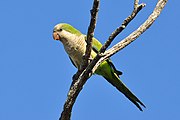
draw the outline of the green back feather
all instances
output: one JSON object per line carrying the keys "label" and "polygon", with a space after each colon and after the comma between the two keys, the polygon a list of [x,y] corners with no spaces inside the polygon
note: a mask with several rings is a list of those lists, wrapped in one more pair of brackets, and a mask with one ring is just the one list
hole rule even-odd
{"label": "green back feather", "polygon": [[[95,49],[96,54],[100,49],[101,49],[102,45],[97,39],[93,37],[92,41],[92,45],[93,49]],[[85,36],[85,40],[87,40],[87,36]],[[97,51],[97,52],[96,52],[96,51]]]}
{"label": "green back feather", "polygon": [[83,34],[81,32],[70,25],[66,23],[62,23],[60,24],[59,24],[63,30],[65,30],[73,34],[75,34],[79,36]]}
{"label": "green back feather", "polygon": [[97,39],[93,38],[92,43],[93,48],[94,47],[99,51],[101,49],[102,45]]}
{"label": "green back feather", "polygon": [[[69,24],[65,23],[60,23],[59,26],[61,26],[61,29],[65,30],[73,34],[75,34],[79,36],[83,34],[78,30],[74,28],[74,27]],[[102,46],[102,45],[97,39],[93,38],[92,43],[93,48],[94,47],[99,51]],[[87,38],[86,36],[85,39]]]}

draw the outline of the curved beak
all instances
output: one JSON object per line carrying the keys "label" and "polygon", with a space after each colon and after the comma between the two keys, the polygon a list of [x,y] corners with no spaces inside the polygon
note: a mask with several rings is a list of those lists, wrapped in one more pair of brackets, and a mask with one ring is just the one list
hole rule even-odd
{"label": "curved beak", "polygon": [[53,32],[53,39],[56,40],[60,40],[60,34],[59,36],[58,32]]}

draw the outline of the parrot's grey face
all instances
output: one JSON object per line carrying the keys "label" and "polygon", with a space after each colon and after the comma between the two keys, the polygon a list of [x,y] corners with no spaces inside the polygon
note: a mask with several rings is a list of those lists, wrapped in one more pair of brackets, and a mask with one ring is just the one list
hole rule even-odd
{"label": "parrot's grey face", "polygon": [[74,35],[68,31],[68,29],[65,30],[63,25],[59,24],[55,26],[53,32],[53,36],[54,40],[58,40],[62,42],[63,43],[67,42],[67,40],[71,39]]}
{"label": "parrot's grey face", "polygon": [[77,38],[83,34],[72,26],[68,24],[64,23],[59,23],[61,24],[57,24],[54,28],[53,32],[53,36],[54,40],[58,40],[62,42],[63,44],[67,44],[68,42],[73,40],[73,41]]}
{"label": "parrot's grey face", "polygon": [[62,29],[60,25],[56,25],[54,28],[53,32],[53,36],[54,40],[61,40],[62,34],[63,29]]}

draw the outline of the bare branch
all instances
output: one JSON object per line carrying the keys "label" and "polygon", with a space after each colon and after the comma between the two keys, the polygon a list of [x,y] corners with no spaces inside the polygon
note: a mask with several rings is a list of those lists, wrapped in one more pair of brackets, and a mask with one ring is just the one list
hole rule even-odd
{"label": "bare branch", "polygon": [[104,53],[102,56],[103,56],[98,62],[93,69],[93,73],[102,62],[110,57],[128,45],[132,42],[148,29],[150,27],[160,14],[165,6],[168,0],[159,0],[153,12],[152,13],[144,23],[136,30],[123,40],[117,44],[115,45]]}
{"label": "bare branch", "polygon": [[[62,113],[61,114],[61,118],[60,116],[59,120],[70,120],[72,108],[75,101],[78,95],[86,81],[84,79],[84,83],[80,85],[79,86],[80,79],[77,80],[77,78],[82,78],[78,76],[83,72],[83,70],[87,67],[91,52],[92,46],[92,39],[94,35],[94,30],[96,25],[96,21],[99,8],[99,2],[101,1],[97,0],[94,0],[93,7],[91,11],[90,10],[91,14],[91,19],[89,27],[88,26],[87,41],[86,51],[85,53],[83,66],[81,70],[77,72],[74,76],[73,81],[70,88],[68,95],[68,97],[64,105],[64,108]],[[85,79],[87,80],[89,76],[88,75]]]}
{"label": "bare branch", "polygon": [[[97,68],[102,62],[122,49],[128,45],[132,42],[150,27],[159,15],[166,4],[168,0],[158,0],[156,7],[153,12],[149,17],[137,30],[132,33],[127,37],[123,40],[105,52],[104,52],[110,44],[115,37],[124,29],[131,20],[136,16],[136,12],[138,13],[142,8],[141,9],[139,7],[139,6],[143,7],[144,4],[137,5],[138,1],[139,0],[135,0],[134,7],[136,10],[130,18],[128,18],[126,19],[129,21],[128,23],[125,19],[125,25],[124,23],[116,30],[119,32],[115,33],[111,33],[116,35],[112,35],[112,38],[109,38],[109,42],[105,42],[107,43],[104,46],[106,47],[102,48],[101,52],[97,54],[97,55],[93,60],[87,67],[80,75],[73,85],[72,83],[72,85],[69,91],[67,99],[64,105],[63,111],[61,114],[61,118],[60,116],[59,120],[70,120],[72,108],[76,99],[78,95],[82,89],[88,78],[94,73]],[[137,9],[135,8],[139,8],[139,9]],[[130,19],[130,21],[128,20]],[[124,25],[126,26],[123,26]]]}
{"label": "bare branch", "polygon": [[139,4],[139,0],[134,0],[134,9],[136,9],[137,8]]}
{"label": "bare branch", "polygon": [[94,31],[96,24],[98,11],[99,9],[99,0],[94,0],[93,7],[91,11],[90,10],[91,14],[91,19],[90,24],[88,28],[87,36],[86,41],[87,45],[86,46],[86,50],[84,58],[84,62],[82,70],[84,70],[87,66],[89,62],[88,62],[90,57],[92,46],[92,39],[94,35]]}
{"label": "bare branch", "polygon": [[85,54],[83,57],[84,57],[81,69],[77,71],[77,72],[73,77],[73,81],[71,85],[73,85],[75,83],[79,76],[82,72],[87,66],[89,62],[91,52],[92,46],[92,39],[94,36],[94,30],[96,25],[97,17],[99,9],[99,5],[100,1],[98,0],[94,0],[92,9],[90,10],[91,16],[90,26],[89,24],[86,40],[86,44],[87,42]]}
{"label": "bare branch", "polygon": [[135,17],[141,9],[145,7],[145,4],[143,3],[141,4],[136,6],[136,8],[134,5],[134,9],[131,14],[132,15],[130,15],[123,21],[122,25],[115,30],[109,37],[108,39],[102,47],[100,51],[100,53],[104,53],[105,51],[117,35],[121,33],[126,27]]}

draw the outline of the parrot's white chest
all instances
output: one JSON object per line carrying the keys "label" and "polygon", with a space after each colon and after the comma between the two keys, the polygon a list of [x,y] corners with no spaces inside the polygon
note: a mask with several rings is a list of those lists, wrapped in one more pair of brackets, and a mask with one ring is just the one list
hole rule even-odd
{"label": "parrot's white chest", "polygon": [[62,41],[62,42],[64,46],[65,50],[70,57],[73,62],[78,69],[82,68],[81,67],[81,65],[83,61],[83,57],[85,53],[86,48],[86,44],[84,35],[79,36],[71,35],[70,36]]}

